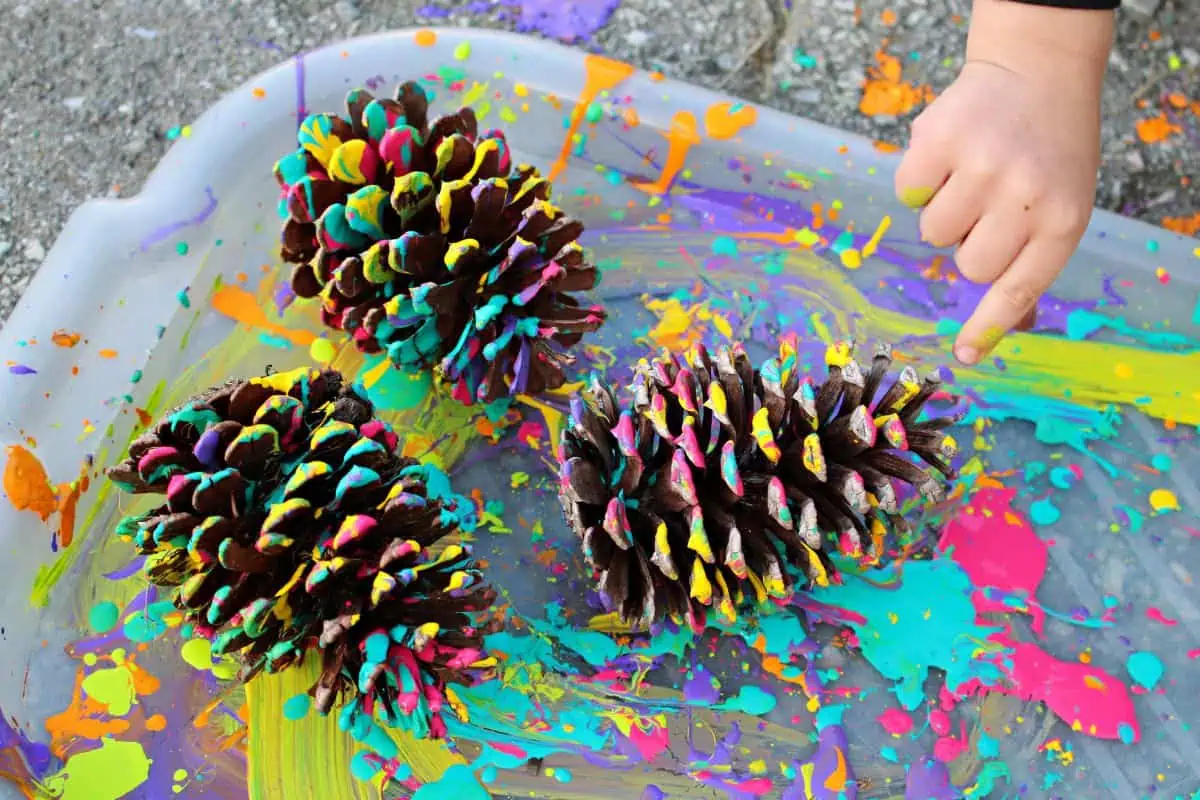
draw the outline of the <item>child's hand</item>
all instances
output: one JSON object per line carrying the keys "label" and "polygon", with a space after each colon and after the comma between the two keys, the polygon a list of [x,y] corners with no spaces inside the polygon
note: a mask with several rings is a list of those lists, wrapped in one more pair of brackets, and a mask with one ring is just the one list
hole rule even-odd
{"label": "child's hand", "polygon": [[965,66],[956,81],[914,121],[910,146],[896,174],[896,190],[903,203],[923,208],[920,220],[921,237],[938,247],[958,245],[956,263],[967,280],[993,284],[959,334],[953,352],[964,364],[978,363],[1010,329],[1031,326],[1037,301],[1061,272],[1080,241],[1092,212],[1099,159],[1099,96],[1112,27],[1112,13],[1053,9],[998,0],[976,0]]}

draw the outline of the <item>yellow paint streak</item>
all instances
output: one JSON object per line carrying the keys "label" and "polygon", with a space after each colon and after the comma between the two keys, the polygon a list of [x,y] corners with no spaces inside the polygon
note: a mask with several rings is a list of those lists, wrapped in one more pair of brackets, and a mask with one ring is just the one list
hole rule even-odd
{"label": "yellow paint streak", "polygon": [[250,800],[290,800],[301,797],[312,797],[324,800],[379,800],[382,796],[378,786],[346,778],[356,746],[350,737],[338,729],[335,715],[308,714],[300,720],[283,722],[283,705],[288,698],[307,691],[320,674],[318,659],[307,659],[304,664],[275,675],[262,674],[246,686],[246,695],[249,717],[246,741],[247,755],[247,795]]}

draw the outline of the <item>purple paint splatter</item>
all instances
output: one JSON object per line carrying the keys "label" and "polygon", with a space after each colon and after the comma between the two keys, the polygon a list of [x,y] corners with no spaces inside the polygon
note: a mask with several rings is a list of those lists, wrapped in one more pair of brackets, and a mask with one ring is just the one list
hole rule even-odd
{"label": "purple paint splatter", "polygon": [[204,223],[216,210],[218,201],[211,186],[206,186],[205,191],[207,198],[206,206],[195,216],[176,221],[154,231],[141,241],[139,247],[140,252],[146,252],[152,247],[184,229]]}

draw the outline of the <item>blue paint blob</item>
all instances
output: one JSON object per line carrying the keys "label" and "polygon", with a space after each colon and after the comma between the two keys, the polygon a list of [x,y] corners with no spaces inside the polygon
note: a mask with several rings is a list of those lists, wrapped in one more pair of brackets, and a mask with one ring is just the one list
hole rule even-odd
{"label": "blue paint blob", "polygon": [[1151,465],[1156,469],[1163,473],[1170,471],[1172,464],[1172,460],[1169,455],[1162,453],[1158,453],[1153,456],[1151,460]]}
{"label": "blue paint blob", "polygon": [[292,721],[296,721],[304,718],[308,713],[311,706],[311,698],[306,694],[298,694],[285,701],[282,709],[285,718]]}
{"label": "blue paint blob", "polygon": [[1051,484],[1060,489],[1068,489],[1073,485],[1076,479],[1074,474],[1069,468],[1060,466],[1052,468],[1049,475]]}
{"label": "blue paint blob", "polygon": [[1132,679],[1147,690],[1153,690],[1164,674],[1164,666],[1158,657],[1152,653],[1144,651],[1137,651],[1130,654],[1127,663],[1127,669]]}
{"label": "blue paint blob", "polygon": [[353,757],[350,764],[350,769],[353,776],[360,781],[370,781],[379,772],[381,768],[379,764],[368,757],[372,754],[367,750],[363,750],[356,753]]}
{"label": "blue paint blob", "polygon": [[986,759],[997,758],[1000,754],[1000,746],[998,740],[987,735],[981,733],[978,743],[978,750],[980,757]]}
{"label": "blue paint blob", "polygon": [[728,236],[718,236],[713,239],[711,246],[714,254],[732,257],[737,257],[739,253],[738,246],[735,240]]}
{"label": "blue paint blob", "polygon": [[1127,723],[1120,723],[1118,727],[1118,733],[1122,742],[1126,744],[1132,744],[1135,740],[1135,730]]}
{"label": "blue paint blob", "polygon": [[1053,503],[1049,497],[1038,499],[1030,505],[1030,516],[1033,522],[1039,525],[1049,525],[1058,521],[1061,515],[1060,511]]}

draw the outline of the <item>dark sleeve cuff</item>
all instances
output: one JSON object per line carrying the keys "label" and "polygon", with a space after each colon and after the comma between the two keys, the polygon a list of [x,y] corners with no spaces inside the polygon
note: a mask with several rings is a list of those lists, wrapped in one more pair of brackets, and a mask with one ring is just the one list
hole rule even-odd
{"label": "dark sleeve cuff", "polygon": [[1121,0],[1013,0],[1024,4],[1071,9],[1094,10],[1114,10],[1120,6]]}

